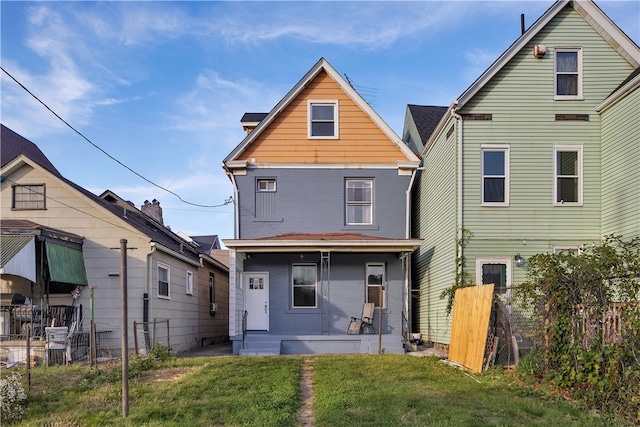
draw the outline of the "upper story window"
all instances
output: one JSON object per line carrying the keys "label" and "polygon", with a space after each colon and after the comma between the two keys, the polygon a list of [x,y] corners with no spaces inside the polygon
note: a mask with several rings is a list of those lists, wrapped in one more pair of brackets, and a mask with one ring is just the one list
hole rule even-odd
{"label": "upper story window", "polygon": [[166,298],[170,298],[170,267],[164,264],[158,263],[157,270],[158,294],[159,297]]}
{"label": "upper story window", "polygon": [[554,205],[582,205],[582,146],[554,146]]}
{"label": "upper story window", "polygon": [[489,206],[509,206],[509,146],[492,146],[486,145],[481,147],[482,155],[482,191],[482,205]]}
{"label": "upper story window", "polygon": [[215,277],[214,273],[209,273],[209,292],[210,314],[214,315],[217,310],[217,308],[215,296]]}
{"label": "upper story window", "polygon": [[258,179],[257,182],[257,191],[260,192],[275,192],[276,190],[276,180],[274,179]]}
{"label": "upper story window", "polygon": [[310,101],[308,103],[308,137],[312,139],[338,139],[338,101]]}
{"label": "upper story window", "polygon": [[372,224],[373,202],[373,180],[369,179],[348,179],[346,182],[346,221],[347,225],[368,225]]}
{"label": "upper story window", "polygon": [[12,208],[18,210],[41,210],[46,209],[46,201],[45,184],[30,184],[28,185],[15,185],[11,188],[13,192],[12,197]]}
{"label": "upper story window", "polygon": [[554,84],[555,89],[554,94],[554,99],[558,100],[567,99],[583,99],[582,86],[582,49],[578,48],[556,48],[554,56],[554,75],[555,79]]}

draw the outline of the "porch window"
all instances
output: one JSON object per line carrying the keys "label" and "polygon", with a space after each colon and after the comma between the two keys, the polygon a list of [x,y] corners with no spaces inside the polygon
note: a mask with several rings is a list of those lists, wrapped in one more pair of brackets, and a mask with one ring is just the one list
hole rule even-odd
{"label": "porch window", "polygon": [[375,303],[375,307],[380,307],[380,300],[382,297],[382,308],[386,308],[386,287],[385,266],[381,263],[371,263],[366,265],[366,303]]}
{"label": "porch window", "polygon": [[292,276],[293,308],[312,308],[317,306],[317,268],[316,264],[293,264],[292,269]]}

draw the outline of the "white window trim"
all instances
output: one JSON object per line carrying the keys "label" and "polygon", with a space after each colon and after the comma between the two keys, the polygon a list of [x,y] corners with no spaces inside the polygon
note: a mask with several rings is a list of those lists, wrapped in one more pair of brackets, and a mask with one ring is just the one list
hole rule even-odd
{"label": "white window trim", "polygon": [[577,253],[580,254],[582,253],[583,249],[582,245],[554,245],[553,248],[553,254],[557,254],[563,251],[568,250],[577,250]]}
{"label": "white window trim", "polygon": [[[308,139],[339,139],[339,102],[336,98],[335,100],[307,100],[308,122]],[[329,106],[329,105],[334,107],[334,136],[312,136],[312,105],[324,105]]]}
{"label": "white window trim", "polygon": [[[366,226],[373,225],[374,221],[374,207],[375,205],[374,200],[375,196],[374,191],[374,180],[369,178],[347,178],[344,185],[345,191],[345,198],[344,202],[345,206],[345,221],[346,225],[351,226]],[[349,222],[349,218],[348,209],[350,205],[348,198],[348,182],[369,182],[371,185],[371,199],[370,206],[371,210],[370,221],[361,223],[355,222]],[[360,205],[365,205],[361,203]]]}
{"label": "white window trim", "polygon": [[[554,100],[583,100],[583,62],[582,60],[583,56],[582,47],[558,47],[554,49],[553,80],[554,78]],[[578,67],[577,71],[578,81],[577,95],[557,95],[557,69],[556,62],[557,52],[577,52],[578,60]]]}
{"label": "white window trim", "polygon": [[186,270],[186,294],[189,295],[193,295],[193,281],[194,275],[193,277],[193,272],[189,270]]}
{"label": "white window trim", "polygon": [[[301,262],[303,263],[291,263],[292,268],[291,281],[291,307],[294,309],[312,309],[318,307],[318,270],[317,272],[318,265],[315,263],[307,263]],[[293,268],[296,266],[313,266],[315,274],[315,301],[313,306],[299,306],[295,305],[295,301],[294,290],[296,286],[294,285]]]}
{"label": "white window trim", "polygon": [[506,284],[507,290],[505,294],[500,294],[501,297],[509,298],[511,294],[511,290],[510,289],[512,285],[513,275],[513,257],[476,257],[476,285],[482,285],[482,266],[485,264],[506,264]]}
{"label": "white window trim", "polygon": [[[481,147],[481,157],[480,161],[481,173],[481,206],[493,206],[508,207],[510,203],[510,145],[483,144]],[[505,189],[504,202],[485,202],[484,199],[484,151],[505,151],[505,174],[504,178],[505,180],[504,187]]]}
{"label": "white window trim", "polygon": [[[583,206],[583,145],[554,145],[553,156],[553,193],[552,198],[553,206]],[[578,202],[558,202],[557,199],[558,188],[557,161],[557,153],[564,151],[572,151],[578,153]]]}
{"label": "white window trim", "polygon": [[[272,178],[258,178],[256,182],[256,188],[257,192],[263,193],[268,192],[276,192],[277,186],[276,179]],[[273,189],[261,189],[260,187],[260,183],[263,182],[272,182],[273,184]]]}
{"label": "white window trim", "polygon": [[[382,285],[384,288],[382,291],[382,309],[387,309],[387,284],[386,267],[385,263],[377,262],[366,263],[365,275],[365,301],[370,302],[374,301],[368,301],[367,296],[368,298],[368,287],[370,286],[368,282],[368,274],[370,266],[382,267],[383,274],[382,281]],[[373,286],[379,286],[377,285],[370,285]]]}
{"label": "white window trim", "polygon": [[[157,275],[156,279],[157,293],[158,298],[165,299],[171,299],[171,271],[169,265],[158,262],[157,265]],[[159,271],[161,268],[166,269],[167,273],[167,295],[160,295],[159,276]]]}

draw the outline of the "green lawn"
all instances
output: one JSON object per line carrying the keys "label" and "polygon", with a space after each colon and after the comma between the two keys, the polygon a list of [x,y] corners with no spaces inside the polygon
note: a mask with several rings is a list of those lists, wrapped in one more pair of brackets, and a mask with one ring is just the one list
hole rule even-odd
{"label": "green lawn", "polygon": [[296,413],[302,404],[299,387],[302,364],[311,364],[313,373],[315,426],[565,426],[612,426],[612,420],[601,418],[559,398],[524,387],[514,374],[495,371],[472,377],[435,359],[395,355],[349,355],[345,356],[281,357],[250,357],[176,358],[163,362],[146,363],[134,359],[131,369],[129,418],[122,418],[120,367],[116,365],[101,365],[97,370],[79,366],[34,368],[27,417],[21,426],[84,426],[88,425],[129,426],[297,426]]}

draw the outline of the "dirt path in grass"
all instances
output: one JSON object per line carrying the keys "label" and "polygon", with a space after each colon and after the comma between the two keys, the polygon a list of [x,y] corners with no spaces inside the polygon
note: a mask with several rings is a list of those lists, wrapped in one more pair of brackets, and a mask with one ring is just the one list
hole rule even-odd
{"label": "dirt path in grass", "polygon": [[314,423],[313,402],[314,397],[313,384],[313,363],[311,359],[305,359],[301,369],[301,374],[299,386],[302,400],[302,404],[297,414],[298,427],[312,427]]}

